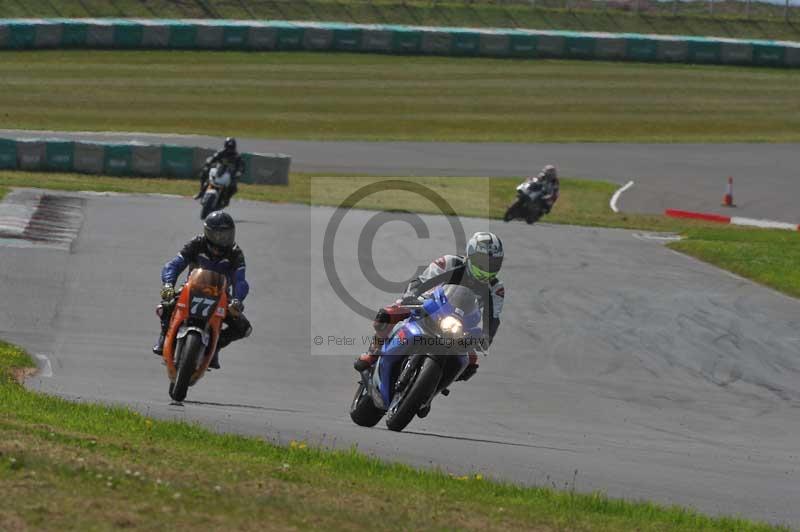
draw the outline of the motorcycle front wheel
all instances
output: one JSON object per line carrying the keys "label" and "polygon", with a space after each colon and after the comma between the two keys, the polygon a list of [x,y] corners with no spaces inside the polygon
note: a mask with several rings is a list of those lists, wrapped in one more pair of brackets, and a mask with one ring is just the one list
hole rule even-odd
{"label": "motorcycle front wheel", "polygon": [[406,389],[400,392],[404,396],[387,412],[386,423],[388,429],[394,431],[402,431],[411,421],[420,409],[432,396],[435,392],[442,375],[442,369],[432,358],[426,358],[418,372],[416,379],[408,385]]}
{"label": "motorcycle front wheel", "polygon": [[182,402],[186,397],[191,378],[194,373],[197,366],[197,361],[203,352],[205,348],[199,333],[195,331],[189,331],[186,336],[181,353],[179,353],[177,374],[174,386],[171,386],[171,391],[170,395],[172,399],[178,402]]}
{"label": "motorcycle front wheel", "polygon": [[367,386],[361,381],[358,387],[350,409],[350,414],[351,418],[357,425],[367,427],[372,427],[376,425],[384,415],[384,412],[375,406],[373,401],[369,394]]}
{"label": "motorcycle front wheel", "polygon": [[212,193],[205,193],[202,199],[201,206],[202,204],[201,219],[204,220],[212,212],[216,209],[218,194]]}

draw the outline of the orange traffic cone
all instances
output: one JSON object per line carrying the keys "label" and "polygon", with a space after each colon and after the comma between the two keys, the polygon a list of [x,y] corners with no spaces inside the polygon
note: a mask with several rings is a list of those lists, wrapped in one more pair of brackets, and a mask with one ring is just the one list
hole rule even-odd
{"label": "orange traffic cone", "polygon": [[729,176],[725,195],[724,193],[722,206],[727,207],[736,207],[733,200],[733,178]]}

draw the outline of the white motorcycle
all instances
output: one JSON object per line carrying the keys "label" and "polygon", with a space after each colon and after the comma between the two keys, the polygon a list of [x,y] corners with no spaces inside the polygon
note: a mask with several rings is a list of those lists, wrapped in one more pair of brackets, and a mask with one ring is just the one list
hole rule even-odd
{"label": "white motorcycle", "polygon": [[539,220],[545,212],[546,208],[544,201],[544,185],[538,177],[530,181],[521,184],[517,186],[517,199],[507,210],[504,216],[504,221],[507,222],[517,218],[523,218],[528,224],[532,224]]}
{"label": "white motorcycle", "polygon": [[201,199],[202,210],[201,213],[201,219],[205,219],[210,213],[220,209],[221,203],[221,198],[226,188],[231,185],[232,175],[232,171],[227,165],[221,164],[216,164],[209,170],[207,186]]}

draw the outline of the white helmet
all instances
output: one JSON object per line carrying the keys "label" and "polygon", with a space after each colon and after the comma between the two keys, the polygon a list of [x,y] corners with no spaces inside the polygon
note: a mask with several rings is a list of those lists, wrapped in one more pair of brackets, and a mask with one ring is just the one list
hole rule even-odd
{"label": "white helmet", "polygon": [[477,232],[470,239],[467,245],[466,254],[467,270],[472,277],[478,281],[487,283],[494,279],[499,271],[503,262],[504,252],[502,241],[494,234],[490,232]]}

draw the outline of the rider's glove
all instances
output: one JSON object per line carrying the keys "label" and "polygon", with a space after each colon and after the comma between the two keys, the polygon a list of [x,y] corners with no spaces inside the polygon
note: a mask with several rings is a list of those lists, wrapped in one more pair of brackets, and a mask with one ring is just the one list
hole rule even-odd
{"label": "rider's glove", "polygon": [[478,369],[478,364],[469,364],[463,371],[455,381],[466,381],[470,379],[470,378],[474,376]]}
{"label": "rider's glove", "polygon": [[486,334],[482,334],[478,340],[478,345],[483,352],[484,350],[484,352],[488,350],[491,342],[491,338]]}
{"label": "rider's glove", "polygon": [[160,293],[161,301],[168,302],[175,298],[175,293],[174,286],[166,282],[162,287]]}
{"label": "rider's glove", "polygon": [[228,306],[228,310],[235,316],[237,316],[243,312],[244,306],[240,300],[236,299],[232,299]]}

